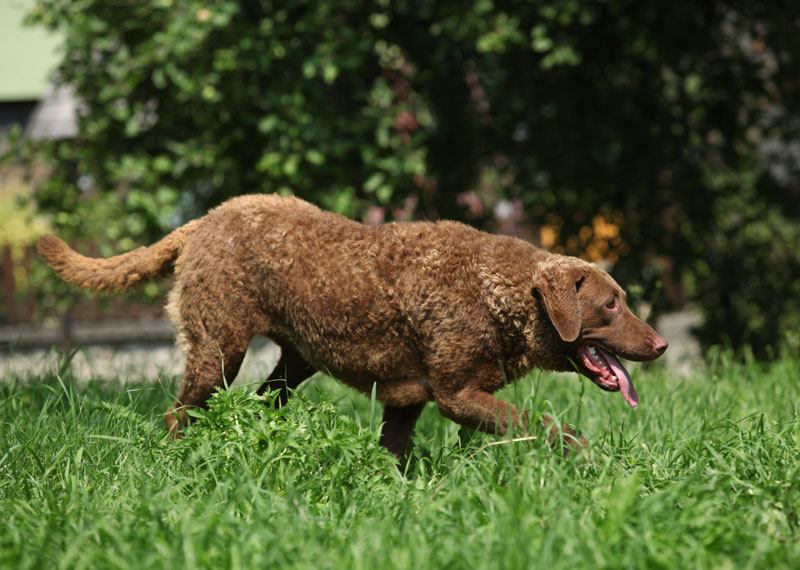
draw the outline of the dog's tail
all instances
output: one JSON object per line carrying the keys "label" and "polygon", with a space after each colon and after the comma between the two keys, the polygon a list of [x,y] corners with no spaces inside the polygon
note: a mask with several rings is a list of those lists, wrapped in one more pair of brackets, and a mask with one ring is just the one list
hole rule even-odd
{"label": "dog's tail", "polygon": [[148,247],[141,247],[127,253],[104,259],[86,257],[74,251],[63,241],[54,235],[48,234],[41,237],[37,244],[37,250],[62,279],[74,285],[97,292],[119,291],[129,288],[146,279],[157,277],[168,272],[184,247],[187,238],[199,225],[200,220],[194,220],[174,231],[156,243]]}

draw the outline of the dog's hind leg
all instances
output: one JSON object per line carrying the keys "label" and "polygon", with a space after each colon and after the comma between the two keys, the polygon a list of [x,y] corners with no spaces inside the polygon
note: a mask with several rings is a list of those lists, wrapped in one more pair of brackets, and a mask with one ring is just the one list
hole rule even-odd
{"label": "dog's hind leg", "polygon": [[222,345],[209,339],[205,339],[201,342],[189,347],[182,386],[177,399],[167,411],[165,418],[171,438],[179,437],[181,429],[187,424],[186,409],[204,407],[215,391],[226,387],[233,382],[242,364],[248,345],[244,343],[237,345]]}
{"label": "dog's hind leg", "polygon": [[276,366],[262,386],[258,389],[257,394],[263,394],[269,390],[279,390],[274,406],[278,408],[286,404],[289,394],[289,390],[293,390],[301,383],[317,371],[298,353],[296,349],[287,343],[280,343],[281,355]]}
{"label": "dog's hind leg", "polygon": [[187,409],[203,407],[216,390],[224,388],[233,383],[238,373],[252,337],[255,325],[253,317],[245,312],[241,298],[210,295],[215,289],[202,289],[203,281],[196,283],[178,284],[170,295],[168,313],[180,330],[179,343],[183,346],[186,356],[185,374],[177,399],[167,411],[165,419],[172,438],[179,437],[182,427],[187,424]]}

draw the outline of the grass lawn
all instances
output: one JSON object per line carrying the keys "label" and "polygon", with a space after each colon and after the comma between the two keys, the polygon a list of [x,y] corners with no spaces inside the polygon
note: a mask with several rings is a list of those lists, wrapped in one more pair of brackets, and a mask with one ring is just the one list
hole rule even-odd
{"label": "grass lawn", "polygon": [[740,363],[720,353],[690,379],[675,379],[658,366],[630,367],[641,398],[639,409],[630,409],[619,394],[608,394],[574,375],[536,374],[505,389],[501,396],[537,413],[549,413],[578,426],[595,446],[594,463],[558,454],[541,439],[489,445],[503,439],[460,429],[429,406],[418,423],[410,456],[401,473],[377,443],[381,406],[323,376],[310,380],[286,408],[273,412],[248,391],[233,390],[214,397],[211,408],[180,442],[167,442],[161,416],[173,390],[153,381],[123,387],[110,382],[78,383],[64,373],[25,381],[9,376],[0,388],[0,568],[340,568],[349,570],[523,568],[800,568],[800,480],[797,443],[800,438],[800,358],[796,346],[770,364]]}

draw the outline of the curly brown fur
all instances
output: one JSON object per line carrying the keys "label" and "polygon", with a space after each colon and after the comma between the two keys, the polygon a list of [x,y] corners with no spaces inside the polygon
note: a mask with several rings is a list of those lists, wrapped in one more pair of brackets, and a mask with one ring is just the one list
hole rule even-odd
{"label": "curly brown fur", "polygon": [[248,195],[230,200],[153,245],[102,261],[79,256],[54,236],[44,236],[38,248],[62,278],[79,286],[101,291],[124,289],[141,280],[163,274],[173,265],[177,277],[166,308],[179,333],[188,360],[180,396],[167,415],[168,427],[177,435],[188,407],[203,406],[213,392],[234,379],[253,335],[262,333],[281,345],[283,358],[264,386],[282,389],[278,402],[315,370],[324,370],[368,395],[374,385],[385,410],[382,442],[395,456],[403,454],[423,404],[434,400],[443,415],[464,425],[502,434],[510,421],[525,428],[527,420],[514,407],[494,397],[491,393],[535,367],[553,370],[574,370],[576,366],[605,390],[626,390],[625,399],[636,405],[623,378],[607,374],[589,354],[589,349],[637,360],[657,358],[666,348],[666,341],[628,311],[623,292],[604,270],[576,258],[554,255],[515,238],[491,235],[455,222],[394,223],[376,227],[364,226],[295,198],[272,195]]}

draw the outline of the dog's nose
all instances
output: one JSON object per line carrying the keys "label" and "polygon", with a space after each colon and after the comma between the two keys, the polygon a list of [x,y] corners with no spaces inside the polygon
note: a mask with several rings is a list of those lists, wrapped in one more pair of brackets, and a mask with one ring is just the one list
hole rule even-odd
{"label": "dog's nose", "polygon": [[657,355],[662,355],[666,350],[668,348],[668,344],[667,340],[659,336],[656,340],[654,344],[654,350],[659,354]]}

